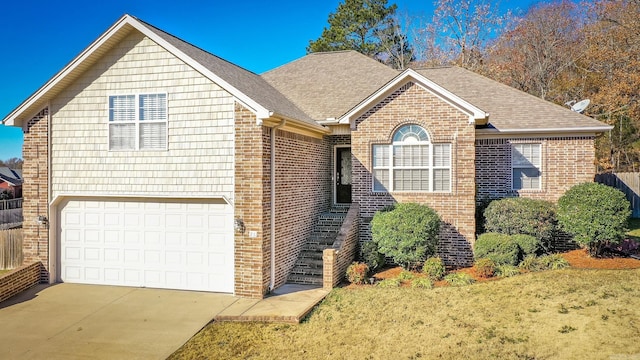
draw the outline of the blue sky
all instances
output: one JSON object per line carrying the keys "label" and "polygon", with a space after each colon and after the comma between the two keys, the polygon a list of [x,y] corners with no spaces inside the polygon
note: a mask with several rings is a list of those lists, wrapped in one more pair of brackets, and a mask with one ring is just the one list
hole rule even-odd
{"label": "blue sky", "polygon": [[[78,1],[27,0],[2,2],[3,19],[0,23],[0,47],[2,51],[0,58],[0,120],[4,117],[48,80],[126,12],[185,40],[256,73],[260,73],[304,56],[309,40],[317,38],[327,24],[328,14],[337,8],[339,0],[302,1],[298,0],[269,1],[171,0],[138,0]],[[5,160],[14,157],[21,157],[22,133],[20,129],[0,125],[0,159]],[[433,9],[432,0],[397,0],[398,10],[417,16],[431,17]],[[535,0],[502,0],[503,7],[526,9]]]}

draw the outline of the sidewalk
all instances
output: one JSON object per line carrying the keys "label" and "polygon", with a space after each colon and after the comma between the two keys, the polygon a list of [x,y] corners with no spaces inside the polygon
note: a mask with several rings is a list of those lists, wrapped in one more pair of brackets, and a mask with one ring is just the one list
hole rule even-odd
{"label": "sidewalk", "polygon": [[232,304],[219,313],[214,318],[215,321],[254,321],[298,323],[319,303],[326,297],[329,292],[321,288],[304,285],[286,284],[277,289],[270,295],[263,299],[245,299],[239,298]]}

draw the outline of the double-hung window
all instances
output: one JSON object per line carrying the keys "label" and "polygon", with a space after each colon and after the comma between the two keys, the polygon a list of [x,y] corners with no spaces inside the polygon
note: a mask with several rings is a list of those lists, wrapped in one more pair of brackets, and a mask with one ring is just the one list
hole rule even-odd
{"label": "double-hung window", "polygon": [[167,146],[167,95],[163,93],[157,94],[121,95],[109,96],[109,150],[165,150]]}
{"label": "double-hung window", "polygon": [[541,188],[541,144],[524,143],[522,144],[512,144],[512,186],[514,190],[537,190]]}
{"label": "double-hung window", "polygon": [[428,134],[425,129],[417,125],[405,125],[395,132],[392,144],[376,145],[372,146],[373,172],[373,192],[401,191],[420,192],[449,192],[451,187],[451,144],[437,144],[431,143]]}

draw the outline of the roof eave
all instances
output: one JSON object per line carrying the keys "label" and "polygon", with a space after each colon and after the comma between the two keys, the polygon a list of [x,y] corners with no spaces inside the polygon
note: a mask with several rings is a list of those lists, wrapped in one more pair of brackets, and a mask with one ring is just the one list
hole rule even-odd
{"label": "roof eave", "polygon": [[489,129],[476,129],[476,135],[483,136],[489,137],[494,136],[511,136],[524,135],[528,136],[539,135],[558,135],[560,136],[569,134],[578,135],[596,135],[613,129],[613,126],[605,125],[607,126],[576,127],[554,128],[535,128],[513,129],[499,129],[495,128]]}

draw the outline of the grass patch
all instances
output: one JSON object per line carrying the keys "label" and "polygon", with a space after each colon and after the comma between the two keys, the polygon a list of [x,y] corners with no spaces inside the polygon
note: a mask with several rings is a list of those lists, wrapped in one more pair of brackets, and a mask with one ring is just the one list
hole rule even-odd
{"label": "grass patch", "polygon": [[530,273],[497,281],[478,283],[472,286],[435,288],[430,290],[405,287],[382,289],[378,287],[344,288],[334,289],[303,324],[297,325],[254,323],[211,323],[172,355],[170,359],[271,359],[278,358],[323,359],[444,358],[503,359],[609,358],[613,356],[628,356],[640,353],[640,344],[637,340],[640,314],[640,270],[586,270],[566,269],[550,272]]}
{"label": "grass patch", "polygon": [[629,232],[627,232],[627,235],[637,240],[640,240],[640,219],[636,218],[631,218],[629,221]]}
{"label": "grass patch", "polygon": [[0,275],[2,275],[11,271],[12,270],[0,270]]}

